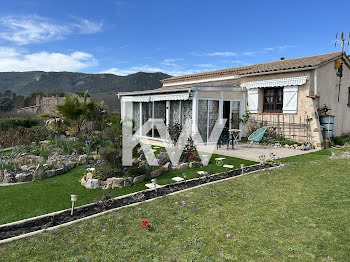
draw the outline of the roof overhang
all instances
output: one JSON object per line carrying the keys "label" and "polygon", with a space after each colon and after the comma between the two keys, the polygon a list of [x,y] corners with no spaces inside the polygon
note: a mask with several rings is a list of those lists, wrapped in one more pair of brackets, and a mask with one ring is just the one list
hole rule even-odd
{"label": "roof overhang", "polygon": [[135,96],[123,96],[121,99],[122,103],[125,102],[146,102],[163,101],[182,100],[188,100],[190,97],[190,93],[188,92],[184,92],[182,93],[162,94],[147,95]]}
{"label": "roof overhang", "polygon": [[132,96],[145,95],[149,95],[167,93],[171,93],[186,92],[190,92],[191,90],[191,88],[174,88],[170,89],[158,89],[141,91],[129,92],[121,92],[117,93],[118,98],[122,97],[123,96]]}

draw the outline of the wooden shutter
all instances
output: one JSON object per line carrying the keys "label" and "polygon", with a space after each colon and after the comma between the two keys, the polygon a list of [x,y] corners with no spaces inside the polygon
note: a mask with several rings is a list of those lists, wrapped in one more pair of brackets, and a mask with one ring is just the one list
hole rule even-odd
{"label": "wooden shutter", "polygon": [[288,114],[293,114],[297,113],[298,97],[298,86],[287,86],[283,88],[283,113]]}
{"label": "wooden shutter", "polygon": [[248,89],[248,110],[252,113],[258,113],[258,88],[250,88],[252,89]]}

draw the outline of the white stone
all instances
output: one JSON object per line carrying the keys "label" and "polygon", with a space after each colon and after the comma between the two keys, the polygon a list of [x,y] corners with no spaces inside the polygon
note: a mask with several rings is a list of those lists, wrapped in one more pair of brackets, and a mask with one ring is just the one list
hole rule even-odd
{"label": "white stone", "polygon": [[227,159],[222,157],[220,158],[215,158],[216,161],[220,161],[225,159]]}
{"label": "white stone", "polygon": [[88,179],[87,183],[86,184],[86,188],[88,189],[92,189],[101,188],[100,181],[97,179]]}
{"label": "white stone", "polygon": [[181,177],[173,177],[172,180],[178,182],[182,181],[185,179]]}
{"label": "white stone", "polygon": [[234,168],[234,165],[223,165],[224,168],[232,168],[230,169]]}
{"label": "white stone", "polygon": [[152,189],[156,188],[160,188],[161,186],[157,184],[147,183],[149,184],[145,184],[146,187]]}

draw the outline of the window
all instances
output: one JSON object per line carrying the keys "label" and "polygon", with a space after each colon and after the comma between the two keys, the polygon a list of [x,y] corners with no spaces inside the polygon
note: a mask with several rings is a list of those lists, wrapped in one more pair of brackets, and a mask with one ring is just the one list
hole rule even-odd
{"label": "window", "polygon": [[282,113],[283,109],[283,88],[265,88],[264,91],[264,95],[263,112],[272,113]]}

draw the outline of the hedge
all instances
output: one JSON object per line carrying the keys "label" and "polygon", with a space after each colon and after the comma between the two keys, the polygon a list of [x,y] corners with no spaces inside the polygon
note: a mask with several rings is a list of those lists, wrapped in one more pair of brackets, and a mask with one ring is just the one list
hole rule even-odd
{"label": "hedge", "polygon": [[36,126],[37,126],[40,124],[41,120],[36,118],[4,118],[0,119],[0,131],[5,131],[12,128],[16,128],[20,127],[25,128],[30,128]]}

